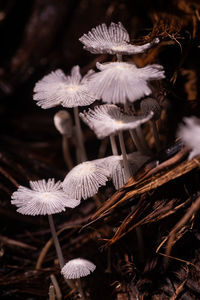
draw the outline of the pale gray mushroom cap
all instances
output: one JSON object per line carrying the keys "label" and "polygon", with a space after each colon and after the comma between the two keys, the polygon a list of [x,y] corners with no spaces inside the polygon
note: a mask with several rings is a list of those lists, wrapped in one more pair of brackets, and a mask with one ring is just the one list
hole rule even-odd
{"label": "pale gray mushroom cap", "polygon": [[109,104],[104,104],[106,105],[96,106],[94,110],[90,109],[86,112],[80,113],[80,116],[85,123],[93,130],[99,139],[101,139],[112,134],[116,134],[120,131],[126,130],[133,129],[146,122],[153,117],[153,113],[151,112],[146,116],[132,116],[123,114],[120,110],[120,108],[115,105]]}
{"label": "pale gray mushroom cap", "polygon": [[63,189],[69,197],[75,198],[76,199],[81,200],[81,198],[86,199],[95,195],[98,191],[99,187],[104,186],[108,180],[109,176],[109,171],[95,161],[88,161],[80,164],[74,167],[66,176],[62,184]]}
{"label": "pale gray mushroom cap", "polygon": [[[114,155],[112,156],[106,157],[100,160],[96,160],[100,163],[107,169],[109,170],[110,174],[110,178],[111,178],[116,190],[120,188],[126,183],[124,170],[123,163],[123,159],[122,155]],[[138,151],[126,155],[130,164],[131,171],[133,175],[138,171],[140,167],[145,164],[145,162],[151,158],[147,156],[142,154]]]}
{"label": "pale gray mushroom cap", "polygon": [[88,276],[91,273],[96,269],[96,267],[91,261],[81,258],[77,258],[71,260],[65,264],[61,271],[61,273],[64,277],[66,279],[78,279],[82,277]]}
{"label": "pale gray mushroom cap", "polygon": [[91,92],[97,99],[101,98],[104,102],[111,103],[122,103],[124,104],[128,101],[133,102],[142,97],[147,96],[151,94],[151,90],[148,85],[148,81],[155,80],[163,79],[165,77],[163,67],[160,65],[155,64],[149,65],[143,68],[138,68],[135,64],[131,63],[121,62],[112,62],[103,64],[97,63],[97,68],[101,71],[92,74],[89,81],[89,85]]}
{"label": "pale gray mushroom cap", "polygon": [[125,178],[125,174],[123,164],[123,160],[122,155],[118,156],[111,156],[107,158],[108,169],[110,170],[110,173],[113,184],[114,185],[116,190],[117,190],[122,187],[125,183],[126,182]]}
{"label": "pale gray mushroom cap", "polygon": [[161,113],[161,107],[157,101],[156,99],[150,98],[146,98],[141,101],[140,106],[141,110],[144,115],[148,114],[151,111],[153,111],[154,115],[152,119],[156,120],[160,119]]}
{"label": "pale gray mushroom cap", "polygon": [[102,54],[106,53],[111,54],[116,54],[129,55],[143,52],[154,44],[159,42],[159,39],[155,39],[153,42],[138,46],[130,44],[130,38],[128,33],[120,21],[116,24],[112,22],[109,27],[104,23],[93,28],[88,33],[83,35],[79,40],[84,44],[84,48],[90,52],[96,54]]}
{"label": "pale gray mushroom cap", "polygon": [[83,78],[82,80],[81,77],[80,70],[79,66],[74,66],[71,71],[71,76],[66,76],[61,69],[56,70],[45,76],[39,81],[35,84],[33,99],[37,101],[37,105],[45,109],[53,107],[60,105],[71,108],[73,107],[89,105],[95,101],[95,97],[91,93],[88,87],[88,81]]}
{"label": "pale gray mushroom cap", "polygon": [[193,116],[194,117],[186,117],[182,120],[185,122],[185,125],[183,124],[180,125],[178,130],[177,133],[177,137],[181,138],[181,139],[186,146],[191,149],[191,151],[188,159],[191,159],[196,156],[200,154],[200,119],[197,118]]}
{"label": "pale gray mushroom cap", "polygon": [[54,116],[54,124],[56,128],[60,133],[60,134],[65,135],[69,138],[72,136],[72,130],[73,126],[72,123],[72,119],[69,113],[65,110],[59,110]]}
{"label": "pale gray mushroom cap", "polygon": [[18,207],[17,211],[22,214],[29,215],[49,215],[57,213],[64,211],[66,207],[73,208],[80,204],[80,201],[75,200],[77,199],[68,198],[62,189],[60,180],[56,183],[54,179],[48,179],[46,182],[44,179],[37,181],[30,181],[30,188],[25,187],[23,186],[19,186],[18,190],[13,193],[11,203]]}

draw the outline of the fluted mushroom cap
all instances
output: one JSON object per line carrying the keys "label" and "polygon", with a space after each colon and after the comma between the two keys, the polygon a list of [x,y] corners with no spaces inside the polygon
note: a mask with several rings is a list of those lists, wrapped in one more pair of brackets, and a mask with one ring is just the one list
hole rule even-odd
{"label": "fluted mushroom cap", "polygon": [[81,200],[81,198],[86,199],[95,195],[100,187],[105,185],[108,180],[109,176],[109,171],[105,169],[105,167],[101,165],[94,160],[95,161],[87,161],[80,164],[74,167],[66,176],[62,184],[63,189],[69,197],[75,198],[76,199]]}
{"label": "fluted mushroom cap", "polygon": [[128,33],[120,21],[116,24],[112,22],[109,27],[104,23],[93,28],[88,33],[83,35],[79,40],[84,44],[84,49],[85,49],[92,53],[97,54],[109,53],[110,54],[122,54],[129,55],[143,52],[154,44],[159,42],[159,39],[156,39],[150,43],[148,43],[139,46],[130,44],[130,38]]}
{"label": "fluted mushroom cap", "polygon": [[82,79],[79,66],[74,66],[71,71],[71,75],[66,76],[63,71],[59,69],[50,73],[42,78],[41,80],[37,82],[34,88],[34,92],[33,99],[37,101],[37,105],[45,109],[53,107],[60,105],[71,108],[73,107],[89,105],[95,101],[95,97],[91,93],[88,87],[87,79]]}
{"label": "fluted mushroom cap", "polygon": [[18,190],[13,193],[11,199],[12,197],[11,203],[18,207],[17,211],[22,214],[29,215],[48,215],[58,213],[65,210],[66,206],[67,207],[73,208],[80,204],[80,201],[72,198],[67,197],[62,189],[60,181],[56,182],[55,183],[55,179],[48,179],[47,181],[43,179],[38,181],[30,181],[30,188],[25,187],[23,186],[19,186]]}
{"label": "fluted mushroom cap", "polygon": [[152,112],[145,116],[133,116],[127,115],[121,112],[119,107],[115,105],[109,104],[104,104],[106,105],[96,106],[94,110],[90,109],[86,112],[80,113],[80,116],[85,123],[94,131],[97,137],[101,139],[112,134],[116,134],[120,131],[126,130],[133,129],[146,122],[154,116]]}
{"label": "fluted mushroom cap", "polygon": [[65,279],[78,279],[82,277],[88,276],[91,273],[96,269],[96,267],[93,263],[88,260],[81,258],[77,258],[71,260],[65,264],[61,271],[62,276],[63,275]]}
{"label": "fluted mushroom cap", "polygon": [[138,68],[134,63],[120,62],[111,62],[109,63],[105,63],[103,64],[97,63],[97,68],[101,71],[95,73],[90,76],[89,83],[90,91],[97,99],[101,98],[104,102],[113,104],[120,103],[124,104],[128,101],[133,102],[143,97],[151,94],[151,90],[148,85],[148,81],[155,80],[164,79],[164,71],[162,66],[157,64],[153,64],[142,68]]}

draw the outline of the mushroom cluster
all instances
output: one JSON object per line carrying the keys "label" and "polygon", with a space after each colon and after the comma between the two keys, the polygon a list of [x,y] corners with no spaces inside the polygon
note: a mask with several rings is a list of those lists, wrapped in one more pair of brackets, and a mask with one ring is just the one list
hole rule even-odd
{"label": "mushroom cluster", "polygon": [[[53,122],[63,138],[63,152],[68,171],[62,183],[52,179],[30,182],[31,189],[20,186],[12,196],[12,203],[18,207],[17,211],[23,214],[34,215],[48,215],[50,226],[62,273],[71,287],[71,280],[85,276],[94,271],[96,265],[84,259],[74,259],[65,264],[63,254],[56,233],[52,215],[63,211],[67,208],[73,208],[79,205],[82,199],[86,200],[96,194],[101,186],[106,186],[107,181],[111,180],[117,190],[126,183],[149,158],[151,152],[143,134],[142,125],[148,121],[152,123],[156,147],[160,150],[160,144],[155,121],[160,117],[161,109],[156,99],[147,98],[152,92],[149,82],[165,78],[163,67],[158,64],[148,65],[142,68],[137,67],[133,62],[122,60],[122,56],[141,53],[160,42],[157,38],[150,42],[141,46],[131,44],[129,34],[120,22],[118,24],[112,23],[108,26],[102,24],[93,29],[79,39],[86,50],[94,54],[108,54],[115,55],[117,61],[102,63],[97,62],[96,66],[98,71],[91,70],[82,78],[79,66],[73,66],[70,75],[66,75],[59,69],[45,76],[35,85],[33,98],[41,108],[46,109],[60,105],[66,108],[73,108],[75,127],[70,113],[64,109],[56,113]],[[86,123],[94,132],[99,139],[109,138],[113,155],[97,159],[88,162],[80,120]],[[127,154],[125,141],[123,135],[123,131],[128,131],[133,142],[136,151]],[[76,167],[70,156],[69,144],[69,139],[73,141],[76,151]],[[93,108],[86,110],[79,114],[78,107],[87,106],[93,104]],[[139,109],[134,105],[137,100],[141,101]],[[84,300],[84,294],[79,282],[79,290]],[[99,99],[99,104],[95,106],[94,101]],[[121,155],[119,154],[118,143],[119,142]]]}

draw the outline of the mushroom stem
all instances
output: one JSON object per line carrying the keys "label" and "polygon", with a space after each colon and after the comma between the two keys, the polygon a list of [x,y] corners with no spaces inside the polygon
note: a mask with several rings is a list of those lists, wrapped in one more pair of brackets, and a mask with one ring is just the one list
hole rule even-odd
{"label": "mushroom stem", "polygon": [[102,158],[105,157],[106,152],[108,144],[108,137],[106,137],[106,138],[102,140],[98,151],[98,158]]}
{"label": "mushroom stem", "polygon": [[161,147],[158,133],[156,122],[155,120],[150,121],[152,122],[152,126],[155,142],[155,143],[157,151],[160,151]]}
{"label": "mushroom stem", "polygon": [[[137,150],[144,154],[146,154],[145,149],[144,149],[142,144],[141,144],[140,140],[137,135],[136,130],[137,129],[131,129],[133,130],[129,130],[129,132],[133,141],[134,144]],[[129,116],[130,114],[130,107],[128,101],[124,104],[124,108],[125,114],[126,112]],[[132,106],[132,110],[134,111],[135,114],[135,109],[133,104]]]}
{"label": "mushroom stem", "polygon": [[67,135],[62,135],[62,147],[64,159],[67,166],[70,171],[73,167],[73,163],[71,157],[71,155],[69,149],[68,139]]}
{"label": "mushroom stem", "polygon": [[119,62],[123,61],[122,60],[122,55],[120,54],[116,54],[117,60]]}
{"label": "mushroom stem", "polygon": [[81,281],[79,277],[77,280],[78,284],[78,287],[81,297],[82,300],[86,300],[82,287]]}
{"label": "mushroom stem", "polygon": [[78,143],[78,145],[80,149],[81,160],[82,162],[87,161],[87,157],[85,149],[83,140],[83,136],[81,128],[79,116],[78,107],[74,107],[73,112],[74,110],[74,115],[76,131]]}
{"label": "mushroom stem", "polygon": [[52,215],[48,215],[48,218],[51,231],[54,243],[56,250],[56,252],[57,254],[60,267],[62,269],[64,265],[64,259],[60,245],[56,232],[54,223]]}
{"label": "mushroom stem", "polygon": [[[64,265],[64,259],[60,244],[59,242],[55,228],[55,227],[52,215],[48,215],[48,217],[50,228],[52,235],[54,243],[56,250],[57,255],[60,267],[60,269],[62,269]],[[66,281],[69,287],[72,289],[74,288],[74,285],[70,280],[66,279]]]}
{"label": "mushroom stem", "polygon": [[135,130],[133,129],[134,130],[129,130],[129,132],[134,143],[138,151],[139,151],[144,154],[145,154],[144,148],[142,146]]}
{"label": "mushroom stem", "polygon": [[[141,145],[140,141],[138,137],[135,129],[131,129],[133,130],[129,130],[129,132],[133,141],[134,144],[137,150],[138,150],[142,153],[144,153],[145,152],[142,145]],[[129,116],[130,114],[130,107],[128,101],[124,104],[124,108],[125,114],[126,112]],[[134,106],[132,106],[132,107],[135,113],[135,111]]]}
{"label": "mushroom stem", "polygon": [[129,164],[127,157],[126,148],[125,150],[125,145],[124,141],[123,134],[120,130],[118,134],[119,138],[120,146],[123,158],[123,162],[125,174],[125,179],[127,183],[128,180],[131,176]]}
{"label": "mushroom stem", "polygon": [[118,153],[116,141],[114,135],[111,135],[109,136],[112,150],[113,155],[118,155]]}

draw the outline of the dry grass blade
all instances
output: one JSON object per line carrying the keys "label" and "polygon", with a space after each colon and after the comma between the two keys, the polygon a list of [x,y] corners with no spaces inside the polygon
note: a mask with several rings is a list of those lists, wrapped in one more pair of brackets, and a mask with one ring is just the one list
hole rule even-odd
{"label": "dry grass blade", "polygon": [[14,240],[1,235],[0,236],[0,240],[2,244],[5,244],[10,245],[16,247],[24,248],[25,249],[29,249],[33,251],[36,251],[37,249],[36,247],[29,245],[25,243]]}
{"label": "dry grass blade", "polygon": [[166,253],[166,258],[164,261],[164,266],[167,267],[168,261],[167,256],[169,256],[171,252],[172,246],[173,246],[177,231],[178,233],[180,229],[182,229],[185,224],[189,221],[193,214],[195,214],[200,208],[200,197],[198,197],[188,210],[186,213],[176,225],[171,231],[169,234],[169,239],[167,243],[166,250],[165,255]]}
{"label": "dry grass blade", "polygon": [[[155,203],[153,207],[151,212],[149,213],[143,218],[142,219],[137,221],[138,217],[138,216],[143,215],[146,211],[148,212],[149,211],[149,207],[152,207],[152,202],[148,201],[148,202],[143,201],[138,207],[136,211],[127,216],[118,229],[113,237],[105,246],[109,246],[113,244],[129,232],[138,227],[145,224],[150,223],[156,222],[169,216],[173,214],[180,209],[186,206],[190,200],[190,199],[179,205],[175,206],[176,202],[177,199],[172,199],[172,200],[168,202],[167,200],[160,201]],[[133,221],[135,223],[132,225]]]}
{"label": "dry grass blade", "polygon": [[174,295],[169,299],[172,300],[176,300],[178,296],[179,296],[182,291],[187,280],[186,278],[178,287],[175,292]]}

